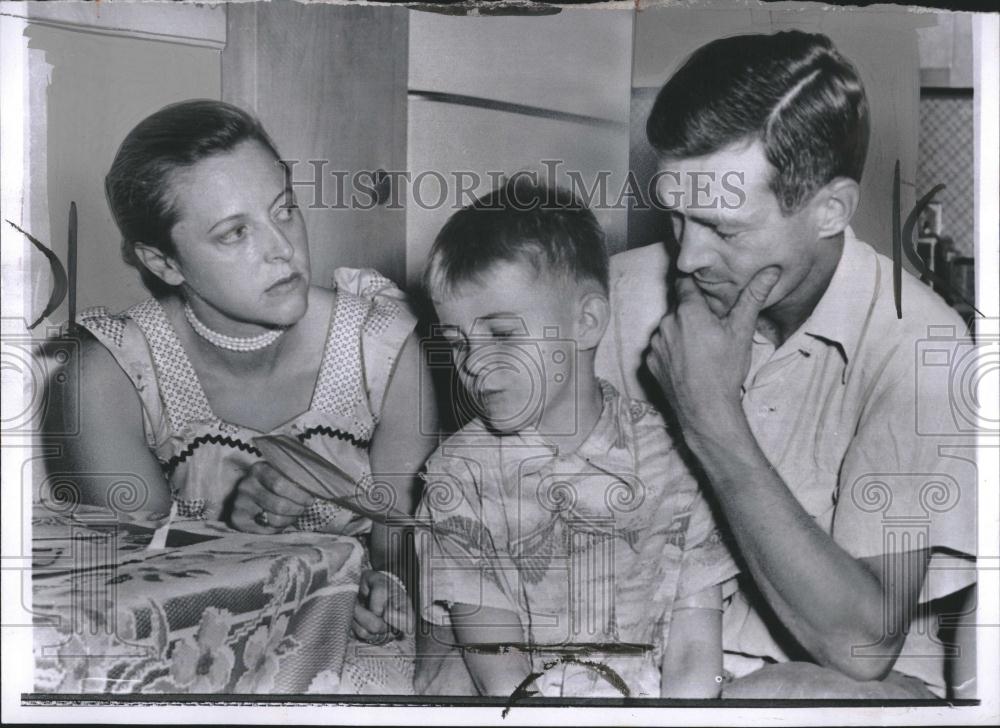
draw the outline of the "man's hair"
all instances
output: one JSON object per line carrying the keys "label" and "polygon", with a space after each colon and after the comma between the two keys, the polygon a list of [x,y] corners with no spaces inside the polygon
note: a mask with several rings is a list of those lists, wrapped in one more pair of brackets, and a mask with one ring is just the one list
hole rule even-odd
{"label": "man's hair", "polygon": [[592,212],[571,192],[561,188],[537,184],[526,175],[515,175],[502,186],[452,215],[436,237],[429,256],[424,280],[429,291],[448,293],[464,283],[477,282],[496,264],[502,262],[524,262],[534,270],[577,282],[592,281],[608,292],[608,258],[603,231]]}
{"label": "man's hair", "polygon": [[200,99],[171,104],[148,116],[132,129],[121,144],[105,180],[105,192],[113,216],[122,236],[122,258],[128,264],[138,269],[146,287],[155,294],[165,293],[171,288],[145,268],[136,256],[135,247],[139,242],[156,248],[168,256],[177,253],[170,233],[179,216],[170,193],[170,183],[174,173],[216,154],[228,152],[244,141],[251,140],[259,143],[279,160],[279,155],[273,143],[257,119],[238,107],[216,100]]}
{"label": "man's hair", "polygon": [[768,162],[777,170],[770,185],[785,215],[797,210],[826,184],[838,176],[861,180],[869,138],[869,114],[864,88],[855,68],[834,47],[828,36],[792,31],[770,35],[745,35],[716,40],[695,51],[659,92],[647,122],[647,137],[654,148],[665,158],[684,159],[707,155],[744,140],[761,140]]}

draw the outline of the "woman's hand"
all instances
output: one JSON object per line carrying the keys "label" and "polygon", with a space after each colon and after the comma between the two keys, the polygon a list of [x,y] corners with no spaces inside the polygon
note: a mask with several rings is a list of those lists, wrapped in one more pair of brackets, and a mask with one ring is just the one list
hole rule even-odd
{"label": "woman's hand", "polygon": [[363,641],[374,644],[383,644],[393,638],[399,638],[404,631],[411,631],[410,625],[414,623],[413,611],[405,590],[395,579],[383,572],[367,569],[361,576],[358,600],[356,604],[353,623],[353,629],[356,636]]}
{"label": "woman's hand", "polygon": [[232,527],[245,532],[264,534],[278,533],[294,523],[316,499],[313,495],[283,475],[266,462],[261,461],[254,464],[237,484],[229,520]]}

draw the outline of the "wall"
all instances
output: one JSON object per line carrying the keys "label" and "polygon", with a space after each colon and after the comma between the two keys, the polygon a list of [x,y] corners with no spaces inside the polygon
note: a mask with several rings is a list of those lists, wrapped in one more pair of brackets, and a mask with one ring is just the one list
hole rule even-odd
{"label": "wall", "polygon": [[[642,176],[653,167],[643,128],[653,93],[682,59],[699,45],[722,34],[796,27],[825,31],[859,66],[873,102],[874,132],[856,229],[884,251],[888,249],[892,162],[902,159],[904,210],[924,183],[917,173],[917,26],[933,29],[941,16],[882,9],[845,12],[794,9],[773,3],[763,10],[708,6],[615,11],[567,8],[551,17],[455,17],[400,8],[256,3],[223,6],[157,5],[155,14],[131,5],[92,6],[73,4],[26,5],[35,20],[29,25],[28,203],[20,220],[65,258],[65,234],[69,200],[78,201],[80,217],[80,307],[99,303],[120,309],[145,295],[137,276],[118,260],[118,237],[103,199],[102,181],[118,143],[132,124],[165,103],[194,96],[224,97],[258,112],[288,158],[329,160],[326,170],[499,171],[509,174],[557,158],[592,182],[598,171],[608,171],[612,204],[630,167]],[[400,282],[418,278],[430,242],[455,205],[426,210],[413,203],[411,186],[400,191],[409,209],[338,210],[306,209],[317,281],[328,283],[336,265],[374,266]],[[613,251],[659,238],[655,220],[618,208],[597,211]],[[40,311],[48,295],[47,269],[41,257],[33,253],[32,310]],[[956,24],[950,30],[951,56],[960,57],[962,31]],[[325,197],[337,196],[332,176],[326,176]],[[308,168],[300,164],[296,179],[310,178]]]}
{"label": "wall", "polygon": [[972,15],[968,13],[941,12],[927,15],[924,20],[930,20],[931,24],[918,30],[918,44],[920,63],[920,79],[922,87],[972,88],[973,82]]}
{"label": "wall", "polygon": [[[444,172],[451,193],[445,203],[437,206],[437,183],[429,180],[415,189],[426,205],[419,205],[411,193],[407,213],[407,276],[410,283],[417,281],[433,238],[454,209],[495,187],[487,172],[510,174],[523,170],[545,171],[543,160],[559,160],[555,183],[570,187],[569,170],[579,172],[589,191],[601,171],[606,174],[609,206],[595,211],[608,236],[611,252],[624,249],[627,233],[626,208],[611,209],[627,176],[632,12],[565,8],[559,14],[542,17],[455,17],[413,10],[410,21],[408,168],[414,176],[426,171]],[[474,172],[483,180],[471,193],[456,200],[455,170]]]}
{"label": "wall", "polygon": [[[103,194],[103,178],[124,135],[139,120],[168,103],[191,97],[220,97],[219,50],[224,42],[223,8],[163,7],[157,23],[130,8],[103,8],[99,14],[92,5],[75,4],[24,5],[24,13],[30,20],[25,31],[29,97],[24,119],[27,136],[26,197],[20,225],[49,245],[65,264],[69,202],[77,202],[79,226],[78,309],[103,304],[115,311],[148,296],[135,272],[119,260],[120,239]],[[38,252],[27,248],[32,271],[25,307],[36,316],[44,308],[51,286],[48,264]],[[49,318],[61,322],[67,317],[67,302]]]}
{"label": "wall", "polygon": [[[405,275],[405,210],[376,206],[366,209],[335,209],[347,200],[332,173],[406,169],[406,125],[407,11],[402,8],[341,6],[320,3],[311,6],[288,2],[233,4],[228,6],[229,41],[222,55],[222,98],[256,113],[273,138],[283,158],[300,160],[294,171],[295,180],[313,181],[318,166],[322,179],[322,194],[314,195],[315,188],[300,184],[296,188],[309,231],[314,282],[329,286],[336,266],[373,267],[400,283]],[[360,208],[371,204],[371,196],[359,191]],[[317,167],[310,167],[307,160],[317,160]]]}
{"label": "wall", "polygon": [[923,194],[940,182],[948,186],[934,198],[942,205],[942,233],[951,237],[960,255],[973,256],[974,214],[974,114],[972,54],[972,16],[966,13],[935,13],[929,18],[934,24],[918,31],[921,82],[919,152],[917,183],[918,193]]}

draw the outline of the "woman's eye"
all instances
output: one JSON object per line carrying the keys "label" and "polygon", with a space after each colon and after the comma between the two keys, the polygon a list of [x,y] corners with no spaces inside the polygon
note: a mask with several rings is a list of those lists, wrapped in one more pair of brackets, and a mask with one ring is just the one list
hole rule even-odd
{"label": "woman's eye", "polygon": [[281,222],[286,222],[292,219],[294,215],[294,211],[299,208],[296,204],[279,207],[274,214],[275,219]]}
{"label": "woman's eye", "polygon": [[228,231],[222,236],[221,241],[228,244],[238,242],[246,237],[249,229],[247,225],[240,225]]}
{"label": "woman's eye", "polygon": [[502,340],[506,339],[510,339],[514,337],[517,332],[513,330],[495,330],[492,332],[493,338]]}

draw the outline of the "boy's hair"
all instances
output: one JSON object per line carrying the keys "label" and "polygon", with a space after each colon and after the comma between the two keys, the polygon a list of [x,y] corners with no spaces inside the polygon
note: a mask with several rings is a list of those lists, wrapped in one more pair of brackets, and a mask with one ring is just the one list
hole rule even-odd
{"label": "boy's hair", "polygon": [[276,161],[280,158],[274,144],[257,119],[240,108],[217,100],[198,99],[170,104],[145,118],[129,132],[119,148],[105,181],[105,192],[113,216],[122,236],[122,257],[127,264],[137,268],[146,287],[155,295],[168,292],[171,288],[148,270],[139,260],[135,252],[136,244],[141,243],[156,248],[166,255],[175,255],[177,251],[170,233],[179,218],[169,190],[172,175],[178,170],[190,167],[213,155],[228,152],[244,141],[256,141],[273,155]]}
{"label": "boy's hair", "polygon": [[597,283],[605,293],[609,290],[608,258],[603,231],[592,212],[570,191],[537,183],[526,175],[515,175],[502,186],[453,214],[438,234],[431,249],[425,274],[425,285],[429,291],[448,293],[464,283],[479,281],[490,268],[501,262],[525,262],[535,270],[578,282],[591,281]]}
{"label": "boy's hair", "polygon": [[768,161],[777,170],[770,185],[785,215],[795,212],[823,186],[838,176],[860,181],[869,139],[869,114],[865,91],[855,68],[837,51],[826,35],[789,31],[768,35],[745,35],[716,40],[696,50],[660,90],[647,122],[647,138],[663,157],[681,159],[707,155],[743,140],[761,140]]}

